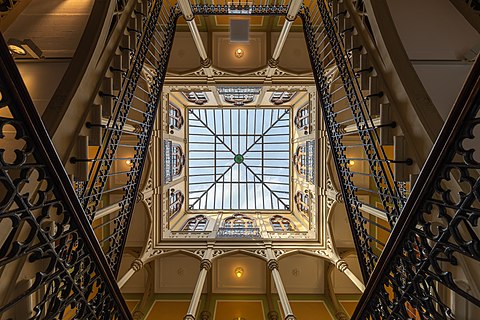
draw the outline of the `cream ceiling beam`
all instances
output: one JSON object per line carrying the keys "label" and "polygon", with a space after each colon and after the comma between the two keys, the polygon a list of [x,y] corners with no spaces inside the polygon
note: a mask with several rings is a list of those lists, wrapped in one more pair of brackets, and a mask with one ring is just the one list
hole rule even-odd
{"label": "cream ceiling beam", "polygon": [[285,43],[294,20],[295,20],[298,13],[303,2],[303,0],[292,0],[289,5],[288,12],[287,10],[286,20],[282,28],[279,38],[277,42],[272,56],[268,62],[268,66],[266,74],[267,79],[273,76],[278,65],[278,60]]}
{"label": "cream ceiling beam", "polygon": [[202,40],[198,29],[195,23],[194,16],[191,6],[190,2],[187,0],[178,0],[178,4],[182,13],[183,14],[192,35],[195,44],[199,53],[201,60],[201,65],[204,71],[208,78],[213,80],[213,76],[212,61],[208,56],[204,45]]}

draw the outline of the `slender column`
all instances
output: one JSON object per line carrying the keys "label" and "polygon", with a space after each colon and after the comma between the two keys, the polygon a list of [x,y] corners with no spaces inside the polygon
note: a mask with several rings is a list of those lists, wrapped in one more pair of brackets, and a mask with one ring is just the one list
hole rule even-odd
{"label": "slender column", "polygon": [[197,26],[194,20],[194,15],[191,6],[190,2],[187,0],[179,0],[178,4],[181,11],[184,16],[193,38],[195,44],[199,53],[201,60],[201,65],[205,72],[208,78],[213,78],[212,61],[208,56]]}
{"label": "slender column", "polygon": [[278,268],[278,263],[271,249],[267,249],[267,258],[269,259],[267,263],[267,267],[271,272],[280,300],[283,311],[285,316],[285,320],[296,320],[296,319],[290,306],[288,298],[282,282],[280,274]]}
{"label": "slender column", "polygon": [[348,268],[348,265],[344,260],[340,259],[334,262],[337,269],[344,273],[357,287],[361,292],[365,292],[365,286],[352,271]]}
{"label": "slender column", "polygon": [[211,258],[212,254],[212,250],[210,247],[205,253],[204,257],[201,262],[200,267],[200,271],[194,291],[191,300],[186,316],[182,319],[187,320],[195,320],[195,316],[205,282],[206,277],[208,272],[212,267]]}
{"label": "slender column", "polygon": [[272,58],[269,59],[268,64],[266,75],[267,78],[271,78],[273,75],[278,64],[278,60],[280,56],[281,52],[283,48],[289,32],[294,21],[302,4],[302,0],[291,0],[288,11],[286,16],[286,20],[283,26],[277,42],[272,55]]}
{"label": "slender column", "polygon": [[140,259],[136,258],[132,263],[130,268],[118,282],[118,286],[121,288],[136,272],[143,268],[144,262]]}

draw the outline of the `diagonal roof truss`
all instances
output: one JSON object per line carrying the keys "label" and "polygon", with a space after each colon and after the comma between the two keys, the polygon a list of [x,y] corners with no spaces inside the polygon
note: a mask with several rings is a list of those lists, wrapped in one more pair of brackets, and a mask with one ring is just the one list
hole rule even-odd
{"label": "diagonal roof truss", "polygon": [[257,109],[241,108],[220,108],[212,109],[190,108],[188,114],[188,196],[189,210],[290,210],[290,156],[291,152],[290,139],[290,109],[284,108]]}

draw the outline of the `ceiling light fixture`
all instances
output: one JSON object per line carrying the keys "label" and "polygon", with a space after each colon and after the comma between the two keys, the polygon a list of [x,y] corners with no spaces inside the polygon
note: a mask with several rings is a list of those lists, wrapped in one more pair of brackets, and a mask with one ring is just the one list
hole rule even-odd
{"label": "ceiling light fixture", "polygon": [[242,277],[244,272],[243,268],[239,267],[237,267],[234,271],[235,274],[237,278],[238,278]]}
{"label": "ceiling light fixture", "polygon": [[348,164],[350,165],[354,165],[355,163],[355,161],[353,160],[349,160]]}
{"label": "ceiling light fixture", "polygon": [[238,58],[242,58],[244,55],[244,51],[240,48],[239,48],[235,50],[235,56]]}
{"label": "ceiling light fixture", "polygon": [[8,40],[8,47],[11,53],[13,54],[22,55],[26,55],[26,52],[24,48],[22,47],[23,43],[23,42],[17,39],[13,38],[12,38]]}
{"label": "ceiling light fixture", "polygon": [[31,58],[38,59],[43,58],[43,53],[41,49],[30,39],[25,39],[21,41],[15,38],[11,38],[7,41],[8,47],[11,53],[22,56],[30,55]]}
{"label": "ceiling light fixture", "polygon": [[125,161],[126,165],[129,166],[133,166],[133,161],[130,159],[129,159]]}

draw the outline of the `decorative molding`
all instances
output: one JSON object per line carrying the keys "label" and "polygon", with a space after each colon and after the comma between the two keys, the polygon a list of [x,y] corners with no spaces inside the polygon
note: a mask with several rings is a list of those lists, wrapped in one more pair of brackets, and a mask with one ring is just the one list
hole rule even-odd
{"label": "decorative molding", "polygon": [[144,262],[140,259],[136,258],[132,263],[131,265],[131,269],[132,269],[136,272],[143,268],[144,264]]}
{"label": "decorative molding", "polygon": [[201,263],[200,264],[200,269],[204,269],[208,271],[212,268],[212,262],[208,259],[202,259]]}
{"label": "decorative molding", "polygon": [[275,269],[278,269],[278,261],[275,259],[270,259],[269,261],[268,259],[267,265],[268,269],[272,271]]}

